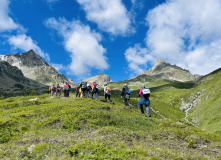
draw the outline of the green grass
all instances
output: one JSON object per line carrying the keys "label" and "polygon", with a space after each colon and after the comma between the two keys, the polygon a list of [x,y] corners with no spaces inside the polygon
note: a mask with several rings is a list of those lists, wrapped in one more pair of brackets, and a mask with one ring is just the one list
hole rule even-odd
{"label": "green grass", "polygon": [[193,108],[190,115],[191,119],[193,119],[197,126],[208,131],[208,132],[215,133],[213,132],[221,133],[221,97],[221,70],[219,69],[201,79],[198,84],[196,88],[196,90],[200,91],[202,92],[202,96],[200,97],[201,101],[197,106]]}
{"label": "green grass", "polygon": [[[127,109],[119,96],[117,91],[111,98],[115,101],[115,105],[102,102],[104,97],[100,95],[101,101],[76,98],[72,95],[68,98],[63,97],[51,99],[49,95],[22,97],[13,97],[1,100],[0,111],[0,125],[1,129],[0,136],[0,155],[1,159],[218,159],[220,143],[221,138],[219,134],[209,133],[200,130],[182,121],[183,113],[177,109],[179,105],[178,99],[189,92],[186,89],[172,89],[174,90],[166,89],[160,92],[153,92],[151,99],[151,107],[158,111],[169,119],[164,119],[153,112],[151,118],[147,118],[137,110],[137,98],[132,98],[129,103],[133,105],[132,109]],[[29,99],[39,97],[39,101],[29,101]],[[172,92],[177,94],[173,97],[168,97]],[[177,123],[178,118],[180,122]]]}
{"label": "green grass", "polygon": [[[0,104],[0,158],[3,159],[92,159],[192,159],[221,159],[221,134],[220,107],[221,101],[220,97],[221,91],[220,71],[219,70],[200,80],[197,84],[192,82],[186,83],[162,80],[154,78],[142,76],[135,79],[108,84],[112,90],[112,94],[111,98],[116,104],[104,103],[103,88],[99,90],[100,101],[88,99],[77,98],[71,93],[69,98],[61,97],[50,98],[50,94],[27,96],[20,96],[7,98],[1,97]],[[141,114],[137,104],[139,99],[137,97],[140,87],[143,82],[151,91],[150,104],[151,119]],[[184,120],[185,113],[180,110],[181,102],[182,98],[186,102],[190,102],[194,100],[198,101],[197,105],[191,110],[189,120],[197,124],[194,126]],[[131,91],[131,98],[129,102],[133,109],[128,109],[120,97],[122,87],[126,81]],[[28,101],[30,99],[38,97],[39,101]],[[139,79],[139,83],[133,84]],[[156,113],[151,110],[157,111]]]}

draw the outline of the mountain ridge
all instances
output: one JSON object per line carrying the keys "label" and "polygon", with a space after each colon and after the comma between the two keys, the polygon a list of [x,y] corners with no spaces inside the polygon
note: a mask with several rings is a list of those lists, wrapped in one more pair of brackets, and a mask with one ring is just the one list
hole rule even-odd
{"label": "mountain ridge", "polygon": [[21,54],[19,53],[7,55],[0,55],[0,59],[8,62],[10,65],[18,67],[23,73],[25,77],[35,80],[43,84],[48,85],[54,84],[56,83],[65,84],[63,83],[68,82],[72,85],[74,85],[74,81],[65,77],[64,75],[59,72],[52,66],[42,59],[42,57],[38,55],[35,51],[31,49],[27,52]]}
{"label": "mountain ridge", "polygon": [[48,87],[38,82],[25,77],[20,69],[15,66],[11,66],[7,61],[4,61],[0,60],[0,85],[1,91],[0,89],[1,94],[8,95],[12,94],[15,95],[20,94],[24,94],[28,93],[33,89],[39,92],[40,93],[47,91]]}
{"label": "mountain ridge", "polygon": [[181,82],[196,81],[202,76],[198,75],[194,75],[190,73],[191,72],[187,70],[175,65],[172,65],[163,60],[158,58],[155,63],[153,67],[148,70],[143,72],[137,76],[143,75],[154,76],[163,79],[179,81]]}

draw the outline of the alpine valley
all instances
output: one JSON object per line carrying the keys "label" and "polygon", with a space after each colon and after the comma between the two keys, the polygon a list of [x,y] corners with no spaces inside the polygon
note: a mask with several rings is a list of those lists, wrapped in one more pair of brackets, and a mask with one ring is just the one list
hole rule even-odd
{"label": "alpine valley", "polygon": [[[221,68],[220,68],[205,76],[195,75],[186,70],[174,65],[172,65],[158,58],[155,64],[151,69],[128,80],[113,82],[109,76],[104,74],[97,75],[83,81],[90,83],[97,81],[100,85],[99,95],[100,101],[84,98],[76,98],[75,92],[71,91],[69,98],[65,97],[51,97],[49,93],[44,93],[39,91],[38,87],[43,88],[49,84],[58,82],[61,83],[68,81],[74,83],[57,71],[32,50],[22,54],[5,55],[1,55],[0,68],[0,82],[1,91],[0,104],[0,156],[2,160],[11,159],[120,159],[146,159],[153,160],[176,159],[182,160],[221,159]],[[146,87],[150,89],[150,108],[151,118],[141,114],[137,105],[139,98],[137,97],[142,84],[145,84]],[[131,91],[129,103],[132,109],[127,108],[121,98],[121,89],[126,82]],[[111,89],[111,98],[115,104],[105,103],[103,90],[102,86],[105,81]],[[37,91],[31,95],[23,94],[19,91],[32,88]],[[8,90],[11,92],[20,92],[20,96],[3,94]]]}

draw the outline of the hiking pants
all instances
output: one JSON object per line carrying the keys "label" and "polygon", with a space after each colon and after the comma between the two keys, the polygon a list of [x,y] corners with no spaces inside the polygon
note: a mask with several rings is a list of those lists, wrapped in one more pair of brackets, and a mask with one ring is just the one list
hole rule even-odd
{"label": "hiking pants", "polygon": [[92,91],[91,98],[92,100],[93,98],[93,94],[95,94],[97,98],[97,100],[99,100],[98,91]]}
{"label": "hiking pants", "polygon": [[126,106],[129,106],[128,99],[126,98],[126,94],[124,97],[124,101]]}
{"label": "hiking pants", "polygon": [[[146,113],[148,117],[150,114],[149,110],[149,106],[146,106]],[[143,105],[143,104],[140,105],[141,111],[141,113],[144,114]]]}
{"label": "hiking pants", "polygon": [[82,93],[82,98],[84,98],[85,94],[85,90],[82,90],[81,95]]}
{"label": "hiking pants", "polygon": [[58,90],[57,88],[56,92],[56,96],[57,96],[59,92],[59,98],[61,94],[61,90]]}
{"label": "hiking pants", "polygon": [[55,90],[51,90],[51,96],[53,96],[53,93],[56,97],[56,91]]}
{"label": "hiking pants", "polygon": [[105,102],[107,102],[107,96],[109,100],[111,102],[113,101],[110,99],[110,95],[106,94],[105,95]]}
{"label": "hiking pants", "polygon": [[78,89],[76,92],[76,97],[80,97],[80,94]]}
{"label": "hiking pants", "polygon": [[89,98],[89,95],[90,91],[88,90],[86,90],[86,98]]}

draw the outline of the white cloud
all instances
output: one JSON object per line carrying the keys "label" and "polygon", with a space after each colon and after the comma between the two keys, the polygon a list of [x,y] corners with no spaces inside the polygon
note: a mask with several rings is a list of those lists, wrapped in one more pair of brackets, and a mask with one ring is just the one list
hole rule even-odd
{"label": "white cloud", "polygon": [[20,26],[14,22],[12,18],[8,16],[10,15],[8,15],[9,13],[9,1],[7,0],[0,0],[0,32],[2,32],[14,30],[19,28]]}
{"label": "white cloud", "polygon": [[168,61],[170,63],[179,65],[190,71],[195,74],[206,74],[220,67],[221,67],[221,55],[220,51],[221,39],[221,0],[169,0],[165,3],[160,5],[155,8],[148,13],[147,20],[149,24],[149,28],[146,39],[146,44],[151,52],[150,51],[150,55],[156,58],[161,58]]}
{"label": "white cloud", "polygon": [[63,64],[59,64],[51,63],[49,64],[54,67],[57,71],[65,70],[65,66]]}
{"label": "white cloud", "polygon": [[141,48],[139,44],[135,45],[132,49],[131,47],[125,51],[125,55],[127,62],[128,60],[129,65],[128,65],[130,70],[134,72],[136,74],[138,74],[144,72],[144,71],[147,67],[147,63],[153,60],[153,57],[148,54],[148,50],[145,48]]}
{"label": "white cloud", "polygon": [[39,46],[38,48],[37,42],[33,41],[31,37],[29,37],[24,34],[20,35],[14,36],[10,36],[8,40],[10,45],[14,47],[15,49],[19,49],[25,51],[25,52],[31,49],[35,50],[35,52],[39,54],[42,57],[49,61],[50,61],[49,55],[48,54],[43,52],[40,48]]}
{"label": "white cloud", "polygon": [[3,36],[8,38],[8,40],[9,44],[15,48],[13,49],[18,49],[22,50],[26,52],[31,49],[33,49],[41,56],[47,60],[50,61],[49,55],[41,50],[39,46],[37,46],[37,42],[33,41],[31,37],[29,37],[25,34],[26,30],[24,29],[22,25],[19,24],[14,22],[13,20],[9,15],[9,7],[10,1],[8,0],[0,0],[0,32],[6,32],[14,30],[15,31],[19,34],[17,35],[5,35]]}
{"label": "white cloud", "polygon": [[117,34],[123,35],[134,32],[134,30],[131,26],[131,24],[129,16],[127,12],[127,10],[121,1],[122,0],[77,0],[80,5],[82,5],[83,9],[85,10],[87,19],[91,21],[96,23],[100,29],[106,32],[110,33],[114,35],[119,35]]}
{"label": "white cloud", "polygon": [[74,21],[70,22],[64,19],[61,19],[57,20],[53,18],[51,18],[46,21],[46,25],[50,28],[57,30],[60,35],[64,38],[64,45],[65,49],[69,52],[72,60],[71,64],[69,66],[70,74],[76,75],[79,76],[83,76],[86,74],[90,74],[91,69],[100,69],[98,70],[108,69],[109,66],[107,62],[107,59],[104,54],[106,53],[106,49],[103,48],[99,43],[100,40],[101,42],[101,35],[95,32],[91,31],[90,27],[84,25],[77,21]]}

